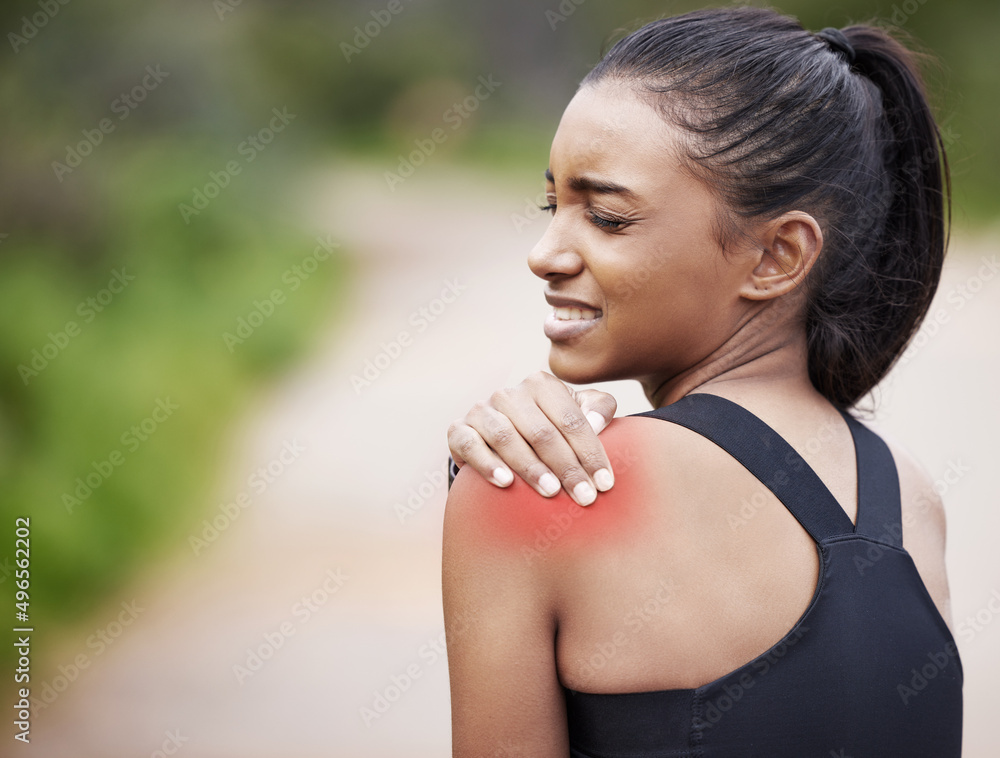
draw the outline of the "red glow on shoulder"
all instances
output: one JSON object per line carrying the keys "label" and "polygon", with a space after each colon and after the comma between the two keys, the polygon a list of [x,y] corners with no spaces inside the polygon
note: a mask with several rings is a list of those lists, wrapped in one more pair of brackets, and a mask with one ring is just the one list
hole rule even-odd
{"label": "red glow on shoulder", "polygon": [[484,547],[501,547],[520,550],[529,562],[553,550],[571,550],[585,544],[606,544],[635,533],[641,527],[643,505],[650,500],[655,485],[648,471],[656,465],[650,457],[656,450],[652,437],[664,422],[654,419],[615,419],[599,436],[611,461],[616,483],[610,491],[600,494],[592,505],[584,507],[577,505],[564,490],[552,498],[544,498],[517,476],[513,484],[504,489],[493,486],[468,467],[462,470],[453,484],[449,499],[460,499],[463,507],[474,506],[474,515]]}

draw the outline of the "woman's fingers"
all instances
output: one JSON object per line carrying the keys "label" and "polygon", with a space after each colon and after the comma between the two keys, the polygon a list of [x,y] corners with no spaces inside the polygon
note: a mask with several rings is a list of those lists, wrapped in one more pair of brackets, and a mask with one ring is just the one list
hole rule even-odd
{"label": "woman's fingers", "polygon": [[[496,451],[512,468],[539,492],[546,496],[554,496],[568,482],[567,491],[580,505],[589,505],[596,498],[596,491],[590,479],[559,430],[533,401],[521,400],[510,402],[519,394],[504,390],[493,394],[490,403],[512,426],[510,433],[505,435],[497,444]],[[548,461],[540,459],[540,451],[544,451]]]}
{"label": "woman's fingers", "polygon": [[487,402],[477,403],[464,418],[454,422],[448,430],[449,449],[458,467],[468,463],[486,479],[501,487],[509,485],[516,473],[543,496],[551,497],[564,488],[579,505],[589,505],[595,500],[598,492],[610,489],[614,483],[614,474],[609,460],[597,435],[612,419],[618,405],[611,395],[595,390],[574,391],[550,374],[538,371],[516,386],[495,392]]}
{"label": "woman's fingers", "polygon": [[[499,391],[491,397],[490,405],[506,417],[530,446],[533,453],[580,505],[592,504],[598,491],[605,491],[613,486],[614,480],[611,464],[595,432],[595,427],[604,428],[614,413],[617,404],[610,395],[592,390],[575,393],[561,381],[544,372],[537,372],[515,387]],[[498,453],[519,473],[518,465],[498,449]],[[578,400],[587,401],[588,409],[582,408]]]}
{"label": "woman's fingers", "polygon": [[596,434],[600,433],[614,417],[617,409],[617,401],[611,394],[593,389],[586,389],[572,392],[574,399],[580,406],[582,411]]}
{"label": "woman's fingers", "polygon": [[[573,392],[574,399],[580,406],[581,410],[596,436],[613,420],[617,408],[617,402],[612,395],[598,390],[589,389]],[[570,442],[581,461],[596,456],[598,468],[594,471],[589,471],[598,491],[606,491],[612,488],[615,479],[609,461],[606,468],[603,464],[607,459],[603,446],[598,442],[598,448],[593,447],[594,439],[583,434],[577,445],[571,438]]]}
{"label": "woman's fingers", "polygon": [[[531,438],[538,434],[548,434],[542,429],[546,425],[551,426],[546,417],[536,407],[522,408],[514,415],[519,419],[520,427],[498,407],[498,397],[507,391],[495,392],[489,402],[476,404],[466,417],[466,421],[505,464],[543,496],[550,497],[560,492],[560,481],[539,458],[532,447]],[[524,428],[532,430],[525,433]]]}
{"label": "woman's fingers", "polygon": [[458,468],[468,464],[487,480],[499,487],[509,486],[513,481],[513,475],[510,470],[492,450],[477,431],[466,423],[464,419],[457,419],[448,428],[448,443],[451,455]]}

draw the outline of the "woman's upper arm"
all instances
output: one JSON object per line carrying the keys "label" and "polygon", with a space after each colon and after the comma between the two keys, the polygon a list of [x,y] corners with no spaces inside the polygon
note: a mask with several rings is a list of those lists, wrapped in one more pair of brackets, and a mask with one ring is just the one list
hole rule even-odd
{"label": "woman's upper arm", "polygon": [[882,433],[883,437],[889,446],[899,474],[904,547],[911,556],[928,591],[949,627],[952,627],[950,596],[945,559],[946,535],[946,519],[944,506],[935,482],[926,469],[903,445]]}
{"label": "woman's upper arm", "polygon": [[521,481],[505,491],[491,486],[472,470],[462,470],[449,494],[445,517],[443,551],[443,592],[452,706],[453,755],[457,758],[567,757],[569,751],[563,695],[556,670],[555,649],[556,619],[547,562],[529,560],[523,549],[531,536],[503,517],[513,508],[533,508],[538,502],[514,502],[523,499],[542,500]]}

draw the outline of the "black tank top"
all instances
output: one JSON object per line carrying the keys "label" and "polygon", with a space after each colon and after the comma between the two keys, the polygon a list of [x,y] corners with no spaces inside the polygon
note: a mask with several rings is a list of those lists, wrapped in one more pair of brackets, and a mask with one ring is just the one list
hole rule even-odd
{"label": "black tank top", "polygon": [[718,444],[768,487],[815,540],[820,556],[820,575],[811,604],[793,628],[771,649],[731,673],[699,688],[623,694],[593,694],[564,689],[572,758],[960,758],[963,672],[955,642],[903,546],[898,475],[889,449],[876,434],[843,412],[855,442],[858,472],[858,515],[856,528],[833,496],[799,454],[770,427],[739,405],[714,395],[694,394],[663,408],[640,414],[680,424]]}

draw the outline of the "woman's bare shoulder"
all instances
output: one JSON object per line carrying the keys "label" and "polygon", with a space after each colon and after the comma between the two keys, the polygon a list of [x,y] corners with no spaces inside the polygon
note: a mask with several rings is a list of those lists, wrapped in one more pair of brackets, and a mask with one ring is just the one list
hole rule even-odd
{"label": "woman's bare shoulder", "polygon": [[449,494],[445,519],[446,529],[459,530],[484,550],[517,552],[529,562],[536,558],[576,553],[583,543],[592,548],[597,543],[607,546],[632,539],[644,526],[649,500],[670,497],[669,482],[696,475],[696,470],[705,465],[703,445],[714,448],[708,441],[680,426],[657,419],[631,416],[614,419],[600,435],[614,472],[615,485],[588,507],[580,507],[563,491],[551,498],[544,498],[519,479],[505,489],[494,487],[468,466],[460,471]]}
{"label": "woman's bare shoulder", "polygon": [[950,593],[947,578],[945,559],[946,537],[946,513],[941,493],[946,487],[934,479],[925,466],[899,441],[880,431],[894,459],[899,479],[903,538],[903,545],[912,558],[928,591],[946,622],[951,625],[950,604]]}
{"label": "woman's bare shoulder", "polygon": [[942,487],[932,476],[928,468],[899,440],[881,430],[879,433],[889,448],[896,466],[899,480],[902,517],[905,536],[908,527],[918,527],[923,531],[927,531],[939,535],[943,548],[946,526],[946,515],[943,501],[940,491]]}

